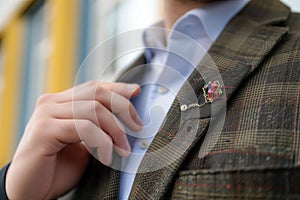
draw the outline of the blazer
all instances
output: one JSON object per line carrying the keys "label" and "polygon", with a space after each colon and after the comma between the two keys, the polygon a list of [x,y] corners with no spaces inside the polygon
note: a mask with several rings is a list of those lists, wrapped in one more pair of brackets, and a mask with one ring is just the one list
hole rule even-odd
{"label": "blazer", "polygon": [[[239,13],[233,18],[213,45],[206,56],[191,75],[182,88],[174,101],[160,130],[153,141],[141,163],[132,188],[130,199],[300,199],[300,75],[300,15],[291,12],[289,8],[277,0],[253,0]],[[118,199],[120,172],[104,166],[93,158],[80,183],[69,199],[76,200],[83,200]],[[220,100],[196,109],[192,108],[185,111],[181,111],[182,104],[203,103],[203,85],[209,80],[220,80],[224,85],[224,92]],[[144,72],[140,71],[119,81],[135,82],[137,77],[142,76]],[[146,63],[143,55],[131,67]],[[218,66],[219,73],[212,66]],[[149,167],[156,170],[147,171]],[[218,127],[222,128],[219,134]]]}

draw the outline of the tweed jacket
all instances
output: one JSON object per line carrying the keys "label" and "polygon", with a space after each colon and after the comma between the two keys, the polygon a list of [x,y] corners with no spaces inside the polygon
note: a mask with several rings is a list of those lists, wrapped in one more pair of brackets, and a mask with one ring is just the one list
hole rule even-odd
{"label": "tweed jacket", "polygon": [[[300,15],[291,12],[289,8],[277,0],[253,0],[239,13],[230,22],[210,49],[208,54],[218,68],[220,76],[213,70],[209,71],[211,63],[207,56],[201,62],[183,86],[173,103],[161,128],[154,139],[141,163],[132,188],[130,199],[300,199],[300,67]],[[96,160],[92,160],[84,176],[70,199],[83,200],[118,199],[120,172],[104,166]],[[196,109],[181,110],[181,104],[203,103],[203,92],[202,88],[206,81],[222,78],[225,90],[221,98],[226,102],[225,107],[218,101]],[[220,114],[225,111],[225,120],[222,125],[222,130],[217,137],[209,137],[208,130],[214,134],[214,127],[221,123]],[[135,82],[136,77],[140,77],[144,72],[140,72],[127,79],[121,81]],[[188,86],[192,88],[197,101],[191,100]],[[145,62],[142,57],[131,66],[136,66]],[[145,171],[150,166],[158,170],[150,171]],[[159,154],[150,154],[159,150]]]}

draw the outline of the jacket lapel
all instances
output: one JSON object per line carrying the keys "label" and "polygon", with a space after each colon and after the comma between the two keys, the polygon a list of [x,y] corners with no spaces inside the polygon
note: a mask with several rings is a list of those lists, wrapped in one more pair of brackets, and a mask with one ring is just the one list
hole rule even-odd
{"label": "jacket lapel", "polygon": [[[282,24],[287,20],[290,10],[278,1],[272,0],[264,1],[256,0],[249,3],[250,4],[232,20],[211,48],[206,56],[197,67],[179,93],[172,106],[161,129],[156,136],[142,162],[137,175],[130,195],[130,199],[162,199],[168,197],[175,177],[180,168],[188,158],[188,154],[205,136],[207,141],[206,131],[211,124],[211,120],[214,119],[223,108],[224,102],[227,102],[238,90],[244,80],[254,72],[288,31],[287,27],[273,26]],[[220,80],[224,86],[225,90],[220,100],[212,104],[207,104],[200,109],[191,109],[185,112],[181,112],[180,106],[184,104],[200,103],[204,102],[202,87],[208,80]],[[209,138],[207,143],[204,141],[205,150],[211,148],[212,143]],[[214,112],[210,111],[213,104]],[[219,73],[214,66],[217,66]],[[193,89],[192,93],[189,88]],[[198,99],[195,100],[196,95]]]}
{"label": "jacket lapel", "polygon": [[[138,81],[137,77],[141,79],[145,76],[145,67],[136,67],[145,65],[147,59],[143,56],[145,55],[140,55],[133,63],[129,65],[129,67],[125,69],[117,79],[118,82],[132,82],[132,80]],[[99,195],[100,198],[97,197],[97,199],[118,199],[119,188],[120,184],[120,173],[122,173],[118,170],[112,169],[108,172],[106,172],[106,176],[110,177],[104,181],[105,186],[102,186],[102,188],[107,188],[104,194]],[[120,166],[121,160],[121,159],[118,155],[114,154],[114,158],[113,162],[114,162],[113,166]]]}

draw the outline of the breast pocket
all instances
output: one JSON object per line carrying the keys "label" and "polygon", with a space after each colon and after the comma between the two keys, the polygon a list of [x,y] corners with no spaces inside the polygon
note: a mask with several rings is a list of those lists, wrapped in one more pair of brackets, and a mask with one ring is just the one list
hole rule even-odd
{"label": "breast pocket", "polygon": [[176,179],[172,195],[172,199],[260,199],[264,200],[273,199],[300,199],[300,167],[294,166],[293,153],[286,150],[282,151],[271,147],[263,150],[259,148],[231,150],[216,152],[210,154],[205,157],[202,170],[191,170],[181,171]]}

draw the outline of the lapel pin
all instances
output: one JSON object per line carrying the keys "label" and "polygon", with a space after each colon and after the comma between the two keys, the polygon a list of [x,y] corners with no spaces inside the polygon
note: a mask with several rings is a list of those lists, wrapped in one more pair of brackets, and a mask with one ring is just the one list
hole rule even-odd
{"label": "lapel pin", "polygon": [[191,108],[198,108],[202,107],[207,104],[212,103],[218,99],[219,99],[222,94],[223,94],[222,89],[222,87],[219,81],[209,81],[208,83],[203,86],[202,91],[203,89],[203,94],[205,101],[203,104],[193,103],[195,104],[186,105],[182,105],[181,107],[181,111],[185,111]]}
{"label": "lapel pin", "polygon": [[223,92],[222,91],[222,87],[219,82],[220,81],[215,81],[211,82],[210,80],[210,82],[204,85],[203,90],[203,94],[206,103],[212,103],[216,100],[219,99]]}

